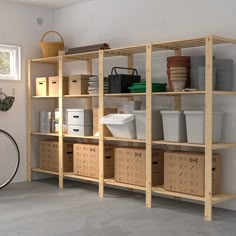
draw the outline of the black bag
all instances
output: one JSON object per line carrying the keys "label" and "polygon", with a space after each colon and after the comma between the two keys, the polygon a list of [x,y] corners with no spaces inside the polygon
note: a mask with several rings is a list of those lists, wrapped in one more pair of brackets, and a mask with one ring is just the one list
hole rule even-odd
{"label": "black bag", "polygon": [[[141,76],[139,76],[137,70],[133,68],[115,67],[113,67],[111,71],[111,75],[108,76],[109,82],[109,93],[129,93],[129,91],[128,87],[132,85],[134,83],[140,82],[141,80]],[[119,74],[117,73],[117,69],[133,70],[133,73],[131,74]]]}

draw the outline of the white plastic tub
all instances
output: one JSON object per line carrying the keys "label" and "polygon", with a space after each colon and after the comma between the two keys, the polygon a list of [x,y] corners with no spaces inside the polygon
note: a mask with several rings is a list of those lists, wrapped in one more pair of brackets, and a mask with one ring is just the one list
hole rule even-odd
{"label": "white plastic tub", "polygon": [[101,118],[100,121],[101,123],[106,125],[114,137],[121,138],[126,138],[135,139],[136,137],[135,117],[134,116],[133,114],[108,114],[108,115]]}
{"label": "white plastic tub", "polygon": [[[152,139],[157,140],[162,140],[163,138],[163,132],[162,117],[160,111],[161,110],[152,110]],[[137,137],[137,139],[146,139],[146,112],[145,110],[142,110],[138,111],[134,111],[136,127]]]}
{"label": "white plastic tub", "polygon": [[[203,111],[185,111],[186,120],[187,126],[187,139],[189,143],[195,143],[204,144],[205,142],[205,112]],[[212,139],[213,143],[221,142],[222,132],[223,112],[213,112],[213,118],[212,135]]]}
{"label": "white plastic tub", "polygon": [[187,141],[186,126],[185,117],[182,111],[161,111],[163,123],[164,139],[165,141],[176,142],[185,142]]}

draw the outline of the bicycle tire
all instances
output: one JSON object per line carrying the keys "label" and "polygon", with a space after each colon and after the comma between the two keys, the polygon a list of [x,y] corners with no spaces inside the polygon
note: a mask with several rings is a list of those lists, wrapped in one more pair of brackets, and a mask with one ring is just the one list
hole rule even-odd
{"label": "bicycle tire", "polygon": [[12,181],[16,174],[18,170],[20,162],[20,152],[17,144],[15,140],[9,133],[5,131],[0,129],[0,134],[3,134],[4,135],[12,142],[16,149],[17,156],[17,160],[16,165],[13,172],[8,179],[8,180],[1,184],[0,182],[0,189],[3,189],[5,187]]}

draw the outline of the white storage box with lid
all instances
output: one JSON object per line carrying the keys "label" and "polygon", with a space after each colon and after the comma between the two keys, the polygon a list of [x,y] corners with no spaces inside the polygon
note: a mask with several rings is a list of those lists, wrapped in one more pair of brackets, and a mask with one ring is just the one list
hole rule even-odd
{"label": "white storage box with lid", "polygon": [[100,123],[105,124],[107,124],[106,125],[114,137],[121,138],[128,138],[135,139],[136,137],[135,117],[134,116],[133,114],[110,114],[106,116],[105,116],[100,119]]}
{"label": "white storage box with lid", "polygon": [[91,127],[93,122],[92,119],[92,109],[67,109],[68,119],[68,124],[73,125],[91,125]]}
{"label": "white storage box with lid", "polygon": [[[202,144],[205,143],[205,112],[203,111],[185,111],[186,120],[187,128],[187,139],[189,143],[198,143]],[[223,117],[223,112],[213,112],[212,127],[212,139],[213,143],[221,142],[222,127]]]}
{"label": "white storage box with lid", "polygon": [[68,125],[68,134],[71,135],[86,136],[92,136],[92,126],[88,125]]}
{"label": "white storage box with lid", "polygon": [[166,141],[175,142],[185,142],[187,141],[186,126],[185,117],[183,112],[181,111],[161,111],[163,123],[164,140]]}
{"label": "white storage box with lid", "polygon": [[[161,110],[152,110],[152,139],[157,140],[162,140],[163,138],[163,132],[162,117],[160,111]],[[146,139],[146,112],[145,110],[141,110],[139,111],[135,111],[133,112],[135,116],[136,129],[137,135],[137,139]]]}

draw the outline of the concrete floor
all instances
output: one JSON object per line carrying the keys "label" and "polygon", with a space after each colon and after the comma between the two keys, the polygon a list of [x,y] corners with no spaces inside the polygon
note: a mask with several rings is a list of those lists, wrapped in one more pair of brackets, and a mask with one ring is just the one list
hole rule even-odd
{"label": "concrete floor", "polygon": [[132,193],[120,190],[112,189],[107,189],[105,199],[99,199],[97,192],[97,186],[89,184],[70,181],[65,182],[65,189],[61,191],[57,188],[57,181],[53,179],[49,181],[36,181],[29,183],[12,184],[0,192],[0,236],[51,236],[53,235],[60,236],[64,235],[69,236],[153,236],[207,236],[211,235],[218,236],[236,236],[236,212],[214,208],[214,222],[206,222],[203,218],[203,206],[163,198],[155,197],[152,210],[144,207],[144,195],[137,193]]}

